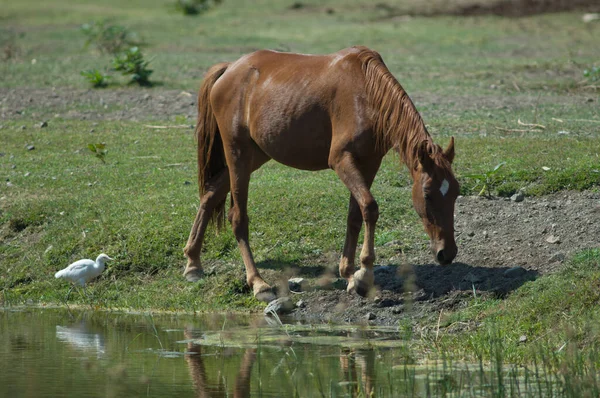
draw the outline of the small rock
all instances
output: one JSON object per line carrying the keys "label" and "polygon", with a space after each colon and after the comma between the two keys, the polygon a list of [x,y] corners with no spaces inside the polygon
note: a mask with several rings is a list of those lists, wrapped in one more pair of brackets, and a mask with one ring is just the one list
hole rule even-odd
{"label": "small rock", "polygon": [[518,192],[511,196],[511,201],[516,202],[521,202],[524,200],[525,196],[522,192]]}
{"label": "small rock", "polygon": [[470,230],[467,234],[467,236],[471,237],[475,236],[475,232],[471,231]]}
{"label": "small rock", "polygon": [[26,172],[24,175],[24,177],[27,177],[31,175],[31,173],[30,172]]}
{"label": "small rock", "polygon": [[300,278],[298,277],[296,278],[290,278],[288,281],[289,290],[295,292],[300,292],[303,290],[303,286],[305,282],[304,278]]}
{"label": "small rock", "polygon": [[23,125],[19,128],[22,130],[26,130],[26,126],[24,125]]}
{"label": "small rock", "polygon": [[33,145],[27,145],[26,148],[28,151],[34,150],[35,148],[35,146]]}
{"label": "small rock", "polygon": [[464,276],[463,279],[465,281],[473,283],[480,283],[483,281],[483,277],[480,276],[473,273],[474,272],[470,272]]}
{"label": "small rock", "polygon": [[376,315],[374,314],[375,313],[369,312],[365,315],[365,319],[369,321],[376,319]]}
{"label": "small rock", "polygon": [[547,239],[546,237],[546,242],[550,243],[551,244],[559,244],[561,243],[560,238],[554,235],[550,235]]}
{"label": "small rock", "polygon": [[342,278],[338,278],[331,283],[333,284],[331,284],[334,289],[341,290],[346,290],[348,283],[346,279]]}
{"label": "small rock", "polygon": [[45,121],[44,121],[40,123],[39,126],[41,128],[43,128],[48,127],[48,123]]}
{"label": "small rock", "polygon": [[[594,99],[592,98],[587,98],[587,102],[594,102]],[[0,128],[2,127],[1,125]]]}
{"label": "small rock", "polygon": [[519,338],[519,343],[525,343],[527,340],[527,336],[525,335],[521,335]]}
{"label": "small rock", "polygon": [[519,277],[523,275],[527,272],[524,268],[519,266],[515,266],[504,271],[504,277],[511,278],[515,278]]}
{"label": "small rock", "polygon": [[291,299],[287,297],[281,297],[270,302],[264,310],[264,315],[271,315],[273,312],[279,315],[287,314],[293,310],[295,306]]}
{"label": "small rock", "polygon": [[570,133],[569,131],[561,130],[560,132],[559,130],[557,134],[560,135],[569,135]]}
{"label": "small rock", "polygon": [[296,304],[296,308],[304,308],[306,307],[306,303],[302,300],[299,300]]}
{"label": "small rock", "polygon": [[566,259],[566,255],[562,252],[556,252],[550,257],[549,262],[562,262]]}
{"label": "small rock", "polygon": [[11,187],[14,185],[9,181],[6,183],[7,187]]}
{"label": "small rock", "polygon": [[582,21],[585,23],[589,23],[598,20],[600,20],[600,13],[587,13],[582,16]]}
{"label": "small rock", "polygon": [[95,131],[95,129],[93,128],[92,129],[91,128],[89,132],[91,133],[94,133]]}
{"label": "small rock", "polygon": [[184,185],[191,185],[191,182],[189,181],[184,181]]}

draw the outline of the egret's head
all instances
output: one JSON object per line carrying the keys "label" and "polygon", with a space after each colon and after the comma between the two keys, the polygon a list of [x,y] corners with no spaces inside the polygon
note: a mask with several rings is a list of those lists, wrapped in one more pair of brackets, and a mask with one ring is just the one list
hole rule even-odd
{"label": "egret's head", "polygon": [[104,262],[108,260],[114,260],[107,255],[103,253],[98,256],[96,261],[99,262]]}

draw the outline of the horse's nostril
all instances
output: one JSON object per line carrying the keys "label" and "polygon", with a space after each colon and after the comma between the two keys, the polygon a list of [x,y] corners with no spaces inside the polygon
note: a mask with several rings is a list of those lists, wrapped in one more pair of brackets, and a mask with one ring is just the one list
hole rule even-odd
{"label": "horse's nostril", "polygon": [[444,263],[445,261],[444,250],[439,250],[437,253],[437,259],[439,263]]}

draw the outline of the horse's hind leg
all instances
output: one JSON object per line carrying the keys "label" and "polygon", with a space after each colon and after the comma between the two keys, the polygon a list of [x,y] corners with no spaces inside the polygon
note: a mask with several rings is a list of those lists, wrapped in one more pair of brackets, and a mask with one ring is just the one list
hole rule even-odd
{"label": "horse's hind leg", "polygon": [[263,280],[258,271],[249,245],[249,234],[247,208],[249,182],[251,173],[261,165],[266,162],[269,158],[257,148],[255,143],[249,139],[238,138],[237,142],[224,142],[226,157],[230,175],[231,191],[233,205],[229,212],[229,220],[245,265],[247,282],[253,290],[255,298],[262,301],[269,302],[276,298],[270,286]]}
{"label": "horse's hind leg", "polygon": [[205,186],[205,191],[200,201],[200,205],[184,251],[187,258],[187,264],[184,271],[184,275],[188,281],[193,282],[198,281],[203,276],[203,272],[200,260],[200,255],[206,229],[214,210],[217,205],[225,200],[230,187],[228,169],[224,168],[223,170],[208,181]]}

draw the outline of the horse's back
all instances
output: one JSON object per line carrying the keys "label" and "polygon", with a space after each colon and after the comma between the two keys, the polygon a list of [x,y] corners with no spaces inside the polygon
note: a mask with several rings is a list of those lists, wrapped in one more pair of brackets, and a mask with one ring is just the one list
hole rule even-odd
{"label": "horse's back", "polygon": [[365,120],[365,108],[356,106],[364,95],[364,77],[356,55],[360,48],[348,48],[335,53],[324,55],[308,55],[262,50],[246,55],[229,65],[226,71],[216,83],[211,94],[211,101],[220,126],[231,126],[231,131],[221,131],[225,134],[233,134],[232,138],[250,136],[260,149],[273,159],[296,168],[315,170],[327,168],[333,137],[334,125],[349,124],[356,125],[355,119]]}

